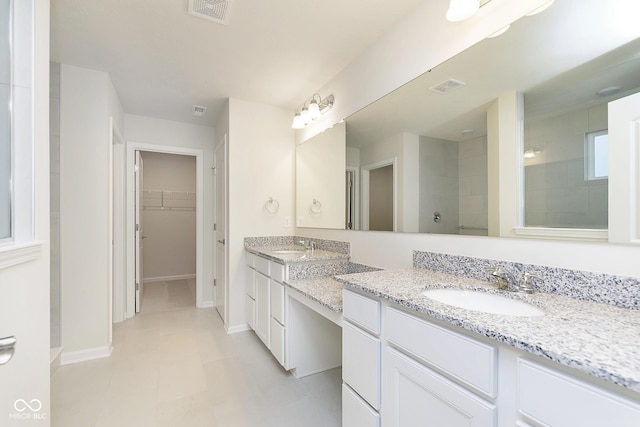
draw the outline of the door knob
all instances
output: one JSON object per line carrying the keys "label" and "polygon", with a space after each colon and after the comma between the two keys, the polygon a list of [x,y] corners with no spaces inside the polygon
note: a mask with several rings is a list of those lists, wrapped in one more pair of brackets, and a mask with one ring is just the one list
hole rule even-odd
{"label": "door knob", "polygon": [[15,336],[0,338],[0,365],[6,364],[12,357],[15,351],[15,345],[17,341]]}
{"label": "door knob", "polygon": [[223,244],[224,246],[225,242],[225,239],[221,239],[223,240],[217,240],[217,242]]}

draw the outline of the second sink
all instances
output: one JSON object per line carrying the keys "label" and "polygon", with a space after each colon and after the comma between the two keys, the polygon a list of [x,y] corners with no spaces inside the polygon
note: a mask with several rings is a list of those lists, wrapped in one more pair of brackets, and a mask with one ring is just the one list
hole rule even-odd
{"label": "second sink", "polygon": [[533,305],[523,301],[485,292],[479,291],[460,289],[447,288],[443,289],[430,289],[423,292],[422,294],[427,297],[445,304],[465,309],[487,313],[514,316],[536,316],[543,315],[544,311]]}

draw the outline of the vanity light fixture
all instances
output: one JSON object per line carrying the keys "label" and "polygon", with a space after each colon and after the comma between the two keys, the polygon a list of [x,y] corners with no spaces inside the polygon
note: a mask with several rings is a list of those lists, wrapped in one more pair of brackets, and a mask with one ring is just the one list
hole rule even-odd
{"label": "vanity light fixture", "polygon": [[292,124],[292,129],[303,129],[308,124],[315,120],[332,108],[335,100],[334,96],[330,95],[323,99],[316,93],[296,111]]}
{"label": "vanity light fixture", "polygon": [[479,9],[481,7],[488,3],[491,0],[450,0],[450,4],[445,16],[448,21],[453,22],[458,22],[463,21],[473,16]]}

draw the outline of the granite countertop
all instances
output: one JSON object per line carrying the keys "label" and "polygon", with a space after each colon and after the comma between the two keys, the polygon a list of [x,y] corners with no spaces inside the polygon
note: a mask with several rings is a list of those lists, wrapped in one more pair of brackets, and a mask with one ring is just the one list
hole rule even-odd
{"label": "granite countertop", "polygon": [[298,291],[313,300],[335,312],[342,313],[343,309],[342,298],[342,291],[343,287],[341,283],[334,279],[332,276],[286,281],[285,284]]}
{"label": "granite countertop", "polygon": [[[389,270],[335,276],[336,280],[348,286],[479,334],[614,383],[640,393],[640,311],[616,307],[611,305],[580,300],[560,295],[540,292],[529,295],[496,290],[486,281],[421,269]],[[497,315],[468,310],[441,303],[421,294],[426,289],[449,287],[483,290],[526,301],[544,310],[545,315],[532,317]]]}
{"label": "granite countertop", "polygon": [[[348,262],[349,254],[330,251],[321,249],[307,250],[303,246],[287,245],[270,245],[268,246],[246,246],[245,248],[248,252],[265,257],[273,261],[284,264],[289,263],[316,262],[344,260]],[[296,250],[301,251],[298,253],[276,253],[280,250]]]}

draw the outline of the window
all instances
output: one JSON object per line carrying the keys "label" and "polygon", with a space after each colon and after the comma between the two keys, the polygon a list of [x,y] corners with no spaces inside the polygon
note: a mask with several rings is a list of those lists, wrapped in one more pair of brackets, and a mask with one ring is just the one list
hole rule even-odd
{"label": "window", "polygon": [[608,131],[607,129],[599,131],[586,133],[585,138],[585,177],[587,181],[603,179],[607,179],[609,174],[608,165]]}
{"label": "window", "polygon": [[12,210],[11,171],[12,162],[11,143],[11,74],[11,46],[10,21],[11,15],[10,0],[0,0],[0,124],[0,243],[12,238],[12,229],[11,214]]}

